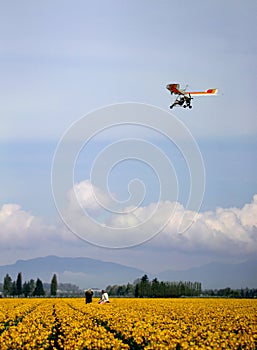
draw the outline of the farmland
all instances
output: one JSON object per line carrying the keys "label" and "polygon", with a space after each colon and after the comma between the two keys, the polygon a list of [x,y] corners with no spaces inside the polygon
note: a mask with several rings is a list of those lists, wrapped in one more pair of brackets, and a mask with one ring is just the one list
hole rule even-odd
{"label": "farmland", "polygon": [[0,299],[0,349],[4,350],[11,349],[139,349],[257,349],[257,299],[251,299],[148,299],[128,299],[124,298],[112,299],[110,304],[99,305],[97,298],[93,299],[93,303],[86,304],[83,298],[33,298],[29,299],[23,298],[8,299]]}

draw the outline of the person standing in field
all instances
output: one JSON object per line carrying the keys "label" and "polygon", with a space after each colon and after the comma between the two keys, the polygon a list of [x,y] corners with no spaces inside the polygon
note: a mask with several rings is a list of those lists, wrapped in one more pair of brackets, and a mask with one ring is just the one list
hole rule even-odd
{"label": "person standing in field", "polygon": [[93,292],[91,289],[87,289],[89,290],[86,290],[85,295],[85,300],[86,304],[90,303],[92,302]]}
{"label": "person standing in field", "polygon": [[108,294],[105,290],[102,290],[102,294],[101,299],[100,298],[99,304],[102,304],[109,303],[109,299]]}

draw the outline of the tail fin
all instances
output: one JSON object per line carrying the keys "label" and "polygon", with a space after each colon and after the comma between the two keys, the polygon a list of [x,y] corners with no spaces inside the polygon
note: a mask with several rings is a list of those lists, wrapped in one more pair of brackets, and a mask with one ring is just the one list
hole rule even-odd
{"label": "tail fin", "polygon": [[172,84],[168,84],[166,87],[171,93],[171,94],[175,93],[176,94],[180,94],[179,87],[180,85],[176,83],[170,83]]}

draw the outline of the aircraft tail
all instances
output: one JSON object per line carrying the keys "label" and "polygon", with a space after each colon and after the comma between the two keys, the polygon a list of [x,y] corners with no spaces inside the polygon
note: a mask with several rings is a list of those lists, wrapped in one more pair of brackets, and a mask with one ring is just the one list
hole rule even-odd
{"label": "aircraft tail", "polygon": [[174,94],[178,94],[180,93],[179,89],[180,85],[177,83],[172,83],[170,84],[169,84],[165,87],[172,93],[170,94],[176,93]]}

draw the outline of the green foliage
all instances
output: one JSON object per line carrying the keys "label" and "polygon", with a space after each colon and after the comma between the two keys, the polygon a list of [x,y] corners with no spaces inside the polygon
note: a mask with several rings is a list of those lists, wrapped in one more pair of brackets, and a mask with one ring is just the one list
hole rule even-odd
{"label": "green foliage", "polygon": [[10,274],[6,274],[5,278],[4,276],[3,291],[4,295],[6,296],[11,294],[12,286],[12,278],[8,275]]}
{"label": "green foliage", "polygon": [[170,297],[193,296],[199,296],[201,293],[201,283],[197,282],[165,282],[163,281],[159,282],[156,277],[151,283],[144,275],[138,285],[138,297]]}
{"label": "green foliage", "polygon": [[19,296],[21,295],[23,291],[22,284],[22,276],[21,272],[19,272],[17,278],[16,283],[16,287],[17,295]]}
{"label": "green foliage", "polygon": [[33,292],[33,296],[43,296],[45,295],[45,291],[44,290],[42,281],[38,278],[36,282],[36,286]]}
{"label": "green foliage", "polygon": [[51,287],[50,292],[51,296],[56,296],[57,292],[58,285],[57,282],[57,278],[56,274],[54,274],[51,281]]}
{"label": "green foliage", "polygon": [[23,285],[23,293],[25,297],[32,296],[35,288],[35,282],[32,278],[31,280],[27,282],[25,281]]}
{"label": "green foliage", "polygon": [[12,296],[16,296],[17,294],[17,292],[16,281],[13,281],[12,284],[11,290],[11,294]]}
{"label": "green foliage", "polygon": [[168,282],[160,281],[160,283],[156,277],[151,282],[146,274],[145,274],[142,278],[137,280],[134,284],[127,284],[127,288],[125,285],[121,286],[117,285],[113,286],[108,286],[107,290],[110,296],[124,296],[147,297],[156,297],[160,298],[165,297],[196,296],[199,296],[201,293],[201,283],[197,282]]}
{"label": "green foliage", "polygon": [[38,296],[50,296],[48,295],[56,296],[58,288],[58,295],[62,297],[75,296],[83,296],[83,291],[79,289],[79,287],[73,284],[67,283],[63,283],[57,284],[57,277],[55,273],[52,278],[51,283],[44,283],[44,285],[38,277],[37,281],[31,279],[22,283],[22,274],[21,272],[17,274],[17,279],[13,281],[11,276],[8,273],[5,275],[3,283],[0,283],[0,298],[2,295],[6,297],[11,296],[24,296],[25,298],[29,297]]}

